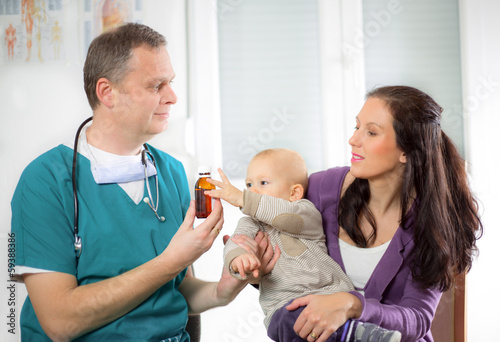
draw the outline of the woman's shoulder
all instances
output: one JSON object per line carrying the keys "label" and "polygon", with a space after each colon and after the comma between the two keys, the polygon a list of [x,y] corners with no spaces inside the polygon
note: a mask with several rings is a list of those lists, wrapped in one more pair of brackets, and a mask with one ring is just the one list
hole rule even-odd
{"label": "woman's shoulder", "polygon": [[335,167],[329,169],[311,174],[309,178],[309,183],[307,193],[307,198],[313,202],[318,207],[319,201],[328,201],[332,200],[337,201],[348,185],[353,181],[354,177],[349,173],[350,167]]}
{"label": "woman's shoulder", "polygon": [[322,189],[326,185],[328,185],[329,189],[334,188],[340,188],[344,182],[344,180],[348,180],[352,177],[349,172],[350,168],[346,166],[344,167],[336,167],[314,173],[310,175],[309,180],[309,188],[313,191]]}

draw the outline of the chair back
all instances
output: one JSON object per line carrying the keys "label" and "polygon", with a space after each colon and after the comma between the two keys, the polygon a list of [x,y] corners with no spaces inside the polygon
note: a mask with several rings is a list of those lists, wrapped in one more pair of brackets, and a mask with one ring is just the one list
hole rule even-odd
{"label": "chair back", "polygon": [[466,275],[463,274],[456,277],[455,286],[443,293],[434,318],[431,329],[435,342],[467,342],[466,327]]}

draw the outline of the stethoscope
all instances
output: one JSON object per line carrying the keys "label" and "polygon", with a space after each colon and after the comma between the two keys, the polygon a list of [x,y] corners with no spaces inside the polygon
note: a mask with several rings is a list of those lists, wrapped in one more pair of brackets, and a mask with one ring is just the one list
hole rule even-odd
{"label": "stethoscope", "polygon": [[[74,144],[74,148],[72,168],[72,182],[74,202],[74,245],[77,263],[82,251],[82,240],[79,234],[78,213],[79,204],[78,200],[76,176],[76,167],[78,151],[78,143],[81,131],[85,125],[93,119],[93,117],[89,117],[80,125],[76,133]],[[142,144],[144,148],[141,153],[141,162],[143,166],[146,186],[148,194],[143,200],[153,211],[155,215],[161,222],[165,221],[165,216],[159,216],[157,211],[159,200],[159,187],[157,174],[155,175],[156,191],[156,203],[153,201],[150,187],[148,179],[147,164],[148,155],[156,169],[156,163],[154,157],[148,148],[146,144]]]}

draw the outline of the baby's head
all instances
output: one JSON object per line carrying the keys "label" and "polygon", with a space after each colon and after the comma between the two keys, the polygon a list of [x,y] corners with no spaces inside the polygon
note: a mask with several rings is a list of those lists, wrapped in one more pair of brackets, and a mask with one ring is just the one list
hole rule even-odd
{"label": "baby's head", "polygon": [[263,194],[291,201],[295,201],[303,198],[308,185],[307,167],[305,162],[301,155],[297,152],[292,150],[279,148],[281,149],[270,149],[262,151],[253,157],[247,168],[247,176],[245,182],[248,190],[259,194]]}

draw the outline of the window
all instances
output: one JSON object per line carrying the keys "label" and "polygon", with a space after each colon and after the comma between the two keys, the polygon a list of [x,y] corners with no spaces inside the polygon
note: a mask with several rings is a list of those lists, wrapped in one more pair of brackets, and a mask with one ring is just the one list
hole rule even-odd
{"label": "window", "polygon": [[302,0],[272,1],[260,0],[232,2],[234,7],[230,10],[225,8],[226,0],[220,0],[218,20],[219,30],[219,54],[221,101],[222,145],[223,166],[229,177],[244,177],[247,165],[253,155],[266,148],[283,147],[295,149],[303,155],[310,168],[317,169],[321,167],[321,157],[323,152],[321,140],[321,89],[319,51],[318,5],[316,1]]}
{"label": "window", "polygon": [[364,29],[362,33],[365,45],[366,77],[367,90],[379,85],[405,84],[416,87],[428,93],[444,108],[441,125],[443,129],[456,144],[460,151],[464,154],[464,136],[463,117],[459,19],[458,0],[446,0],[436,1],[432,0],[410,1],[386,0],[363,0]]}

